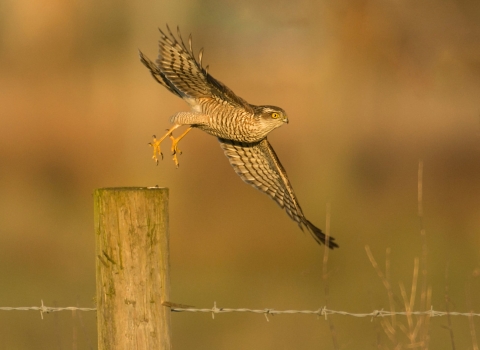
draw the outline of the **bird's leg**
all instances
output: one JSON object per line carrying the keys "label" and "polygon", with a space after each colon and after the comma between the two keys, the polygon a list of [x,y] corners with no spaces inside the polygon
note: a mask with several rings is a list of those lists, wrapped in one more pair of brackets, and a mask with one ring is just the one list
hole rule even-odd
{"label": "bird's leg", "polygon": [[180,137],[174,138],[170,132],[169,136],[172,141],[171,152],[172,150],[173,160],[174,162],[177,168],[178,168],[179,164],[178,162],[177,155],[183,154],[182,153],[178,148],[178,143],[192,128],[193,127],[189,127],[189,128],[185,130],[186,131],[179,136]]}
{"label": "bird's leg", "polygon": [[176,124],[171,128],[170,128],[164,136],[157,140],[155,134],[153,137],[153,142],[148,144],[153,148],[153,155],[152,159],[158,164],[158,156],[159,154],[163,160],[163,154],[161,151],[160,144],[167,136],[171,136],[172,132],[176,129],[182,125]]}

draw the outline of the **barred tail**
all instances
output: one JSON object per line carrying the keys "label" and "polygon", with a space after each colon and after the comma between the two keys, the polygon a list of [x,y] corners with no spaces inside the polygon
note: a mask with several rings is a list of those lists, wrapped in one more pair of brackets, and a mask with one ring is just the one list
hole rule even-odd
{"label": "barred tail", "polygon": [[[327,238],[325,234],[318,228],[312,224],[309,220],[305,219],[305,222],[303,222],[315,240],[320,244],[327,244],[326,239],[327,241]],[[330,236],[328,240],[328,247],[331,249],[337,248],[339,247],[334,238]]]}

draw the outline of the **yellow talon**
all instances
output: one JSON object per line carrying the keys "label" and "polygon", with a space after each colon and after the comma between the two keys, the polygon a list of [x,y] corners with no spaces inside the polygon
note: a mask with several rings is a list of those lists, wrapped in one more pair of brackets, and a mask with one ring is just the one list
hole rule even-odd
{"label": "yellow talon", "polygon": [[153,142],[148,144],[153,148],[153,154],[152,159],[158,164],[158,155],[160,155],[163,161],[163,153],[161,152],[160,143],[168,136],[172,140],[172,144],[171,149],[175,165],[178,169],[179,164],[177,156],[183,153],[178,149],[178,142],[193,128],[190,127],[183,133],[178,137],[176,138],[173,137],[172,132],[176,129],[182,125],[176,125],[169,130],[168,130],[166,134],[161,138],[157,140],[155,134],[153,137]]}
{"label": "yellow talon", "polygon": [[181,155],[182,153],[182,151],[178,149],[178,143],[182,137],[179,137],[175,139],[172,135],[171,133],[169,136],[172,141],[171,151],[172,151],[173,160],[177,168],[179,167],[179,163],[177,157],[177,155]]}
{"label": "yellow talon", "polygon": [[161,140],[157,140],[155,134],[153,137],[153,142],[148,144],[153,148],[153,154],[152,158],[156,163],[158,166],[158,160],[159,162],[157,155],[160,155],[163,161],[163,154],[160,147]]}

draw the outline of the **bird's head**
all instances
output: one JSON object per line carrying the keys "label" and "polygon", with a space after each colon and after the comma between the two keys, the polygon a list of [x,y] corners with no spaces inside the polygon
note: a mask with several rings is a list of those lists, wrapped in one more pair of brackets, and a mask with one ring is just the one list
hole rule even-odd
{"label": "bird's head", "polygon": [[256,106],[256,111],[255,111],[259,121],[264,128],[270,131],[281,126],[285,123],[288,123],[288,118],[285,111],[282,108],[274,106]]}

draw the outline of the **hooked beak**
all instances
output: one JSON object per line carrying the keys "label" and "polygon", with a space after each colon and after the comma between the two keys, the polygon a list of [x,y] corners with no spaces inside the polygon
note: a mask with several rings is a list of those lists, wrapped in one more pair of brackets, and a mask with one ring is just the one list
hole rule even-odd
{"label": "hooked beak", "polygon": [[286,115],[283,119],[283,123],[284,122],[288,124],[289,122],[289,120],[287,116]]}

